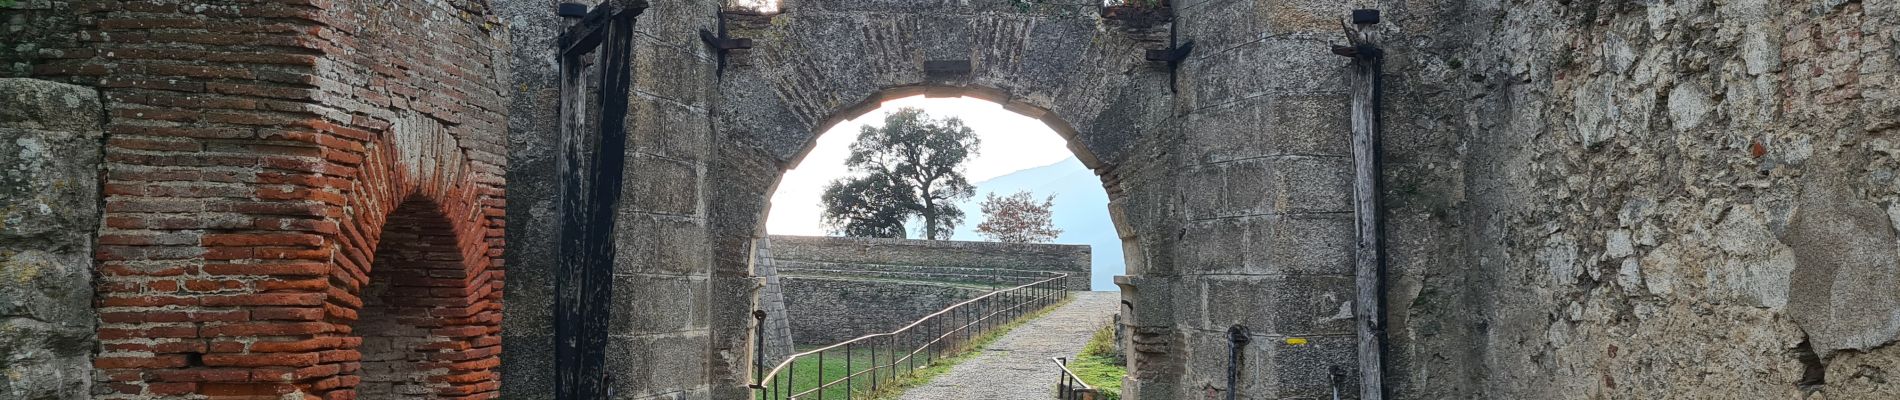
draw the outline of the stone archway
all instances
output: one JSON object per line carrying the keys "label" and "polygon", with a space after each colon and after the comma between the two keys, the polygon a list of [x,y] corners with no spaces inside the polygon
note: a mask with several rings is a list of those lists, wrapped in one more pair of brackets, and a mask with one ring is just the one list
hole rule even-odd
{"label": "stone archway", "polygon": [[[1181,199],[1174,192],[1175,134],[1168,69],[1142,59],[1146,50],[1166,46],[1165,30],[1149,26],[1131,26],[1095,18],[1094,5],[1014,7],[1005,4],[955,5],[918,5],[897,9],[826,2],[801,2],[776,15],[725,14],[727,28],[731,36],[754,38],[754,49],[729,53],[720,80],[721,107],[715,110],[716,160],[706,179],[718,187],[707,211],[718,224],[713,233],[714,275],[749,277],[747,248],[761,227],[766,198],[784,171],[797,163],[815,142],[816,135],[838,122],[866,113],[888,99],[918,95],[933,97],[972,97],[1002,104],[1006,109],[1043,121],[1067,140],[1069,150],[1099,175],[1110,198],[1110,212],[1124,244],[1130,278],[1118,279],[1129,293],[1142,289],[1166,292],[1166,287],[1151,288],[1144,277],[1169,278],[1167,256],[1176,224],[1169,215]],[[1168,307],[1151,307],[1130,323],[1151,342],[1177,341]],[[715,333],[748,331],[746,302],[715,300]],[[1178,358],[1163,350],[1132,356],[1153,380],[1174,379],[1179,373]],[[747,377],[743,359],[718,360]],[[719,293],[748,293],[741,288],[715,289]],[[745,336],[726,337],[720,339],[745,344]],[[1147,238],[1137,232],[1170,232]]]}
{"label": "stone archway", "polygon": [[[884,99],[914,94],[981,97],[1050,123],[1102,179],[1127,255],[1128,274],[1115,280],[1123,290],[1125,325],[1131,335],[1129,392],[1143,400],[1194,398],[1232,389],[1255,397],[1320,396],[1331,389],[1327,366],[1355,373],[1351,318],[1334,318],[1351,300],[1351,228],[1347,198],[1350,166],[1343,144],[1345,114],[1325,114],[1324,109],[1345,104],[1336,66],[1323,56],[1240,57],[1258,50],[1304,51],[1317,35],[1261,40],[1221,19],[1250,2],[1181,2],[1175,25],[1140,25],[1100,17],[1093,3],[948,2],[904,5],[816,0],[787,2],[776,15],[725,14],[728,35],[754,39],[754,48],[726,53],[718,79],[720,106],[714,109],[715,162],[709,171],[714,276],[746,277],[745,246],[758,225],[765,195],[782,170],[797,161],[817,133],[844,117],[863,113]],[[743,343],[747,323],[743,301],[715,302],[714,329],[720,343]],[[1200,41],[1207,54],[1192,54],[1178,69],[1144,58],[1146,51],[1168,48],[1171,33]],[[1228,328],[1247,326],[1255,345],[1242,348],[1244,363],[1230,365]],[[1304,20],[1275,29],[1292,31],[1321,26]],[[1284,14],[1309,19],[1323,10],[1303,10]],[[1247,386],[1228,389],[1228,370]],[[747,294],[743,287],[715,288],[715,293]],[[732,358],[713,362],[741,372]]]}

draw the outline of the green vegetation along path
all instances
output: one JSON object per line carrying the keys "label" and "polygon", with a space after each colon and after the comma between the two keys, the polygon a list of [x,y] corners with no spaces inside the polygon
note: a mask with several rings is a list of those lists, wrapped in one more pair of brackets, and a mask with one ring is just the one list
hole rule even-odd
{"label": "green vegetation along path", "polygon": [[897,398],[905,400],[967,400],[971,399],[1036,400],[1053,398],[1054,385],[1059,375],[1050,357],[1073,357],[1081,351],[1094,332],[1107,324],[1119,307],[1120,292],[1077,292],[1074,301],[1008,332],[973,358],[951,367],[949,371],[918,387],[908,390]]}

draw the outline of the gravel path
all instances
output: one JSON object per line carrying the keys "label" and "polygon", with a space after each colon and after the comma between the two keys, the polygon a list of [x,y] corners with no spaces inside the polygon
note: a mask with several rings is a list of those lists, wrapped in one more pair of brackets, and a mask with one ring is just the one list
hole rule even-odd
{"label": "gravel path", "polygon": [[1072,357],[1080,352],[1094,331],[1108,324],[1119,307],[1120,294],[1116,292],[1077,292],[1072,302],[1012,330],[991,344],[978,355],[957,365],[922,386],[909,390],[898,398],[905,400],[968,400],[972,399],[1025,400],[1052,399],[1058,374],[1049,357]]}

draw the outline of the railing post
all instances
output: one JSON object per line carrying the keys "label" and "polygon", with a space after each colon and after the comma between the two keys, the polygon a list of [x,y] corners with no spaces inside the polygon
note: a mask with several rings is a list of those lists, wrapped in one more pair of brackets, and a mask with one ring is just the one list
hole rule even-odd
{"label": "railing post", "polygon": [[971,320],[968,307],[962,307],[958,313],[960,318],[959,333],[962,336],[961,341],[961,345],[968,347],[972,341],[973,337],[970,333],[971,331]]}
{"label": "railing post", "polygon": [[1066,370],[1066,357],[1058,357],[1059,373],[1059,377],[1057,389],[1058,399],[1067,399],[1068,388],[1068,380],[1070,376]]}
{"label": "railing post", "polygon": [[871,388],[873,392],[876,392],[879,386],[879,377],[878,373],[879,367],[877,355],[877,345],[872,341],[870,351],[870,363],[867,367],[867,370],[870,374],[870,378]]}
{"label": "railing post", "polygon": [[845,373],[846,400],[852,400],[853,384],[852,380],[856,377],[852,373],[853,358],[855,358],[855,354],[852,350],[852,343],[847,342],[845,346],[846,357],[845,364],[846,368]]}
{"label": "railing post", "polygon": [[984,332],[989,333],[994,327],[994,322],[992,318],[992,313],[993,303],[990,298],[985,298],[983,302],[983,308]]}

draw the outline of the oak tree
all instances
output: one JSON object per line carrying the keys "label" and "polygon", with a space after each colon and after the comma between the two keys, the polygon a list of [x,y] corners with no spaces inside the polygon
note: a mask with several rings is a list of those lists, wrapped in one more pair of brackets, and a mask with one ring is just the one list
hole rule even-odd
{"label": "oak tree", "polygon": [[947,239],[965,215],[954,204],[973,196],[974,188],[962,173],[962,164],[976,155],[979,142],[973,131],[956,118],[936,119],[916,108],[901,108],[888,115],[881,126],[867,125],[861,129],[845,163],[855,175],[838,179],[828,184],[822,199],[824,209],[823,220],[835,233],[850,236],[902,238],[907,234],[906,222],[914,217],[923,220],[922,235],[929,240]]}

